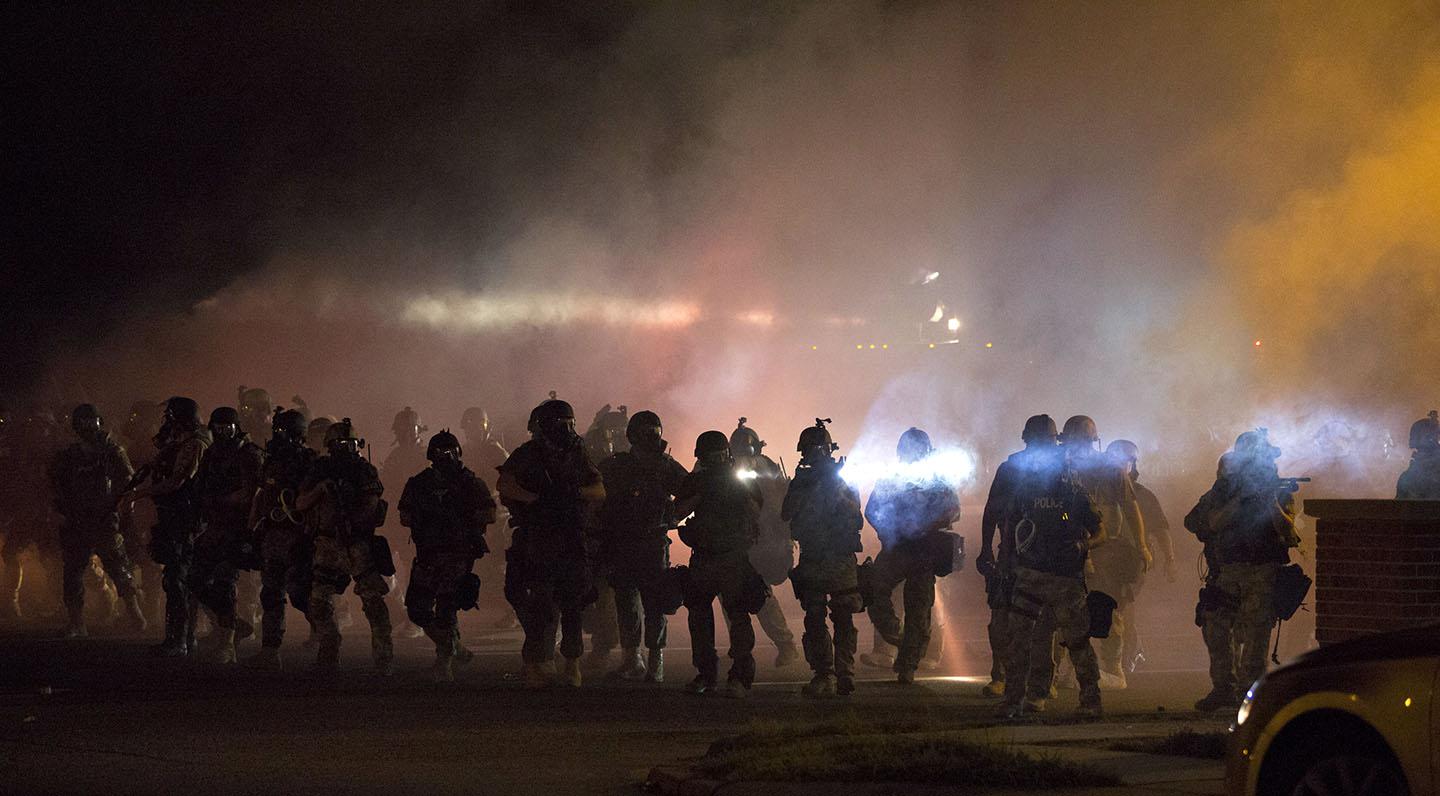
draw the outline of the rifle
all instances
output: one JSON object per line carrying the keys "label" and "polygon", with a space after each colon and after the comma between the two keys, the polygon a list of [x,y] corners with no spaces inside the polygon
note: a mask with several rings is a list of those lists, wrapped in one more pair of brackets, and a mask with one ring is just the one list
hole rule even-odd
{"label": "rifle", "polygon": [[1277,477],[1276,482],[1276,488],[1285,490],[1287,492],[1292,494],[1297,492],[1301,483],[1309,483],[1313,480],[1309,477]]}

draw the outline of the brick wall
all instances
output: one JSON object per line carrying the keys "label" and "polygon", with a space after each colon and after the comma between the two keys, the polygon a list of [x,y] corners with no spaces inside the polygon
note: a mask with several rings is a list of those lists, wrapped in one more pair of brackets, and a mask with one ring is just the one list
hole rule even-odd
{"label": "brick wall", "polygon": [[1356,500],[1306,500],[1304,512],[1316,519],[1315,584],[1316,639],[1322,646],[1367,634],[1440,622],[1440,501]]}

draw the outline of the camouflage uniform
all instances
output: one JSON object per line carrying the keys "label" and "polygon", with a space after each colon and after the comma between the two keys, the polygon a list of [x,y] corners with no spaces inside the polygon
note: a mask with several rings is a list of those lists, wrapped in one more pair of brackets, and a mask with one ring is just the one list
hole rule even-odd
{"label": "camouflage uniform", "polygon": [[703,683],[714,684],[718,676],[718,655],[715,644],[714,600],[718,597],[730,627],[730,656],[732,663],[726,678],[748,688],[753,684],[756,668],[753,653],[755,637],[747,602],[750,588],[764,588],[748,557],[758,533],[757,516],[763,499],[756,482],[737,478],[733,461],[713,466],[697,466],[696,471],[686,476],[675,497],[681,502],[696,501],[693,515],[681,530],[681,540],[693,550],[689,566],[690,580],[685,598],[694,664]]}
{"label": "camouflage uniform", "polygon": [[[864,524],[858,491],[840,478],[839,465],[828,457],[812,463],[803,460],[785,496],[781,518],[790,523],[791,535],[799,544],[799,561],[791,576],[798,597],[805,612],[805,630],[802,639],[806,660],[817,677],[835,676],[841,691],[853,686],[853,668],[858,638],[853,615],[865,609],[859,589],[855,555],[862,550],[860,532]],[[827,612],[834,627],[833,639],[826,622]]]}
{"label": "camouflage uniform", "polygon": [[1053,664],[1049,645],[1053,627],[1072,658],[1080,688],[1081,709],[1099,712],[1099,665],[1089,639],[1090,620],[1085,579],[1088,545],[1101,534],[1101,521],[1088,496],[1058,460],[1049,465],[1024,472],[1016,486],[1005,523],[1015,531],[1015,579],[1009,611],[1010,648],[1006,665],[1005,710],[1012,716],[1023,710],[1043,710],[1048,695]]}
{"label": "camouflage uniform", "polygon": [[57,510],[64,518],[60,533],[63,561],[63,599],[73,627],[83,626],[84,576],[90,567],[92,554],[98,556],[105,572],[114,583],[119,596],[129,602],[136,596],[132,568],[120,533],[116,501],[134,473],[123,447],[108,432],[100,431],[97,436],[83,438],[60,452],[49,470]]}
{"label": "camouflage uniform", "polygon": [[285,613],[287,600],[302,612],[308,613],[313,562],[311,541],[305,532],[303,519],[295,508],[295,500],[304,481],[317,458],[315,452],[302,445],[277,437],[268,441],[254,510],[261,561],[262,648],[277,649],[282,645],[286,622]]}
{"label": "camouflage uniform", "polygon": [[1276,476],[1272,468],[1246,466],[1242,458],[1227,453],[1216,482],[1185,518],[1185,525],[1205,546],[1205,558],[1210,569],[1197,613],[1209,657],[1213,699],[1218,703],[1227,699],[1236,703],[1245,690],[1264,674],[1270,635],[1276,623],[1274,596],[1276,575],[1289,559],[1288,549],[1294,540],[1293,495],[1277,491]]}
{"label": "camouflage uniform", "polygon": [[342,638],[335,618],[334,599],[345,591],[351,580],[370,626],[372,654],[378,670],[387,672],[393,659],[392,620],[384,598],[390,587],[380,571],[381,562],[375,558],[374,539],[379,517],[383,489],[374,466],[354,453],[337,455],[333,453],[317,459],[301,488],[302,495],[328,484],[326,497],[306,515],[314,539],[312,588],[309,600],[309,616],[318,637],[317,662],[322,669],[337,666]]}
{"label": "camouflage uniform", "polygon": [[196,481],[199,465],[212,440],[208,430],[197,422],[195,426],[188,427],[173,423],[161,431],[163,443],[155,459],[150,482],[142,486],[135,496],[153,496],[157,520],[152,529],[149,552],[152,559],[162,566],[162,583],[166,597],[165,611],[166,637],[158,651],[168,654],[193,651],[195,618],[189,587],[189,572],[192,564],[194,540],[200,525],[200,510]]}
{"label": "camouflage uniform", "polygon": [[1397,499],[1421,500],[1440,500],[1440,450],[1417,451],[1413,455],[1410,465],[1397,482]]}
{"label": "camouflage uniform", "polygon": [[683,466],[667,453],[633,449],[616,453],[600,462],[599,469],[606,485],[606,499],[600,511],[600,522],[617,612],[620,645],[629,652],[638,649],[643,641],[645,648],[652,651],[665,648],[668,623],[656,593],[660,578],[669,567],[668,530],[676,526],[673,497],[688,474]]}
{"label": "camouflage uniform", "polygon": [[489,551],[484,538],[485,528],[495,520],[496,504],[488,486],[470,470],[461,466],[454,472],[445,472],[433,465],[408,480],[397,508],[401,524],[410,529],[417,554],[412,566],[405,597],[405,604],[410,621],[423,630],[436,646],[437,665],[444,666],[456,653],[457,621],[462,583],[471,574],[476,560]]}
{"label": "camouflage uniform", "polygon": [[241,548],[249,535],[248,523],[250,507],[259,484],[264,458],[262,450],[241,431],[229,440],[217,439],[207,450],[198,469],[196,478],[201,508],[201,532],[195,541],[193,562],[187,582],[193,597],[214,614],[219,629],[223,631],[236,628],[237,581],[239,576]]}
{"label": "camouflage uniform", "polygon": [[511,546],[507,552],[506,593],[526,633],[521,655],[526,664],[545,664],[553,659],[559,630],[562,656],[571,660],[583,655],[582,609],[595,598],[586,550],[587,528],[586,507],[579,490],[601,483],[601,477],[576,437],[573,444],[559,449],[536,438],[518,447],[499,470],[514,477],[521,488],[540,496],[534,503],[510,505],[514,530]]}

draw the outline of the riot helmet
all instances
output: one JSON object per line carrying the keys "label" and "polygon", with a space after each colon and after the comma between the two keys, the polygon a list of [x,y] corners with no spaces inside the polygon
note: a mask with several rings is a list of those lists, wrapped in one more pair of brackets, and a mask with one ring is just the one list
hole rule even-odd
{"label": "riot helmet", "polygon": [[401,445],[417,445],[421,437],[421,433],[427,430],[426,426],[421,425],[419,415],[411,406],[406,406],[395,415],[391,425],[395,443]]}
{"label": "riot helmet", "polygon": [[164,419],[166,423],[179,423],[196,427],[201,424],[198,403],[190,398],[182,396],[176,396],[168,399],[165,403]]}
{"label": "riot helmet", "polygon": [[71,414],[71,426],[75,433],[82,438],[87,438],[99,435],[103,426],[103,420],[94,405],[85,403],[75,407]]}
{"label": "riot helmet", "polygon": [[797,451],[803,454],[814,452],[827,457],[840,448],[834,442],[825,425],[833,422],[828,418],[816,418],[815,425],[808,427],[801,432],[797,445]]}
{"label": "riot helmet", "polygon": [[1028,418],[1022,431],[1022,440],[1027,446],[1034,444],[1054,445],[1057,441],[1058,433],[1055,421],[1047,414],[1040,414]]}
{"label": "riot helmet", "polygon": [[248,433],[254,434],[263,429],[266,422],[272,420],[275,409],[270,394],[265,389],[257,388],[250,388],[243,385],[237,388],[239,425]]}
{"label": "riot helmet", "polygon": [[336,421],[334,417],[322,415],[311,420],[307,425],[305,436],[306,446],[319,453],[325,452],[329,429]]}
{"label": "riot helmet", "polygon": [[543,402],[532,411],[529,425],[531,432],[552,445],[558,447],[574,446],[579,438],[575,431],[575,416],[573,408],[568,402],[553,398]]}
{"label": "riot helmet", "polygon": [[238,412],[235,408],[222,406],[213,410],[211,414],[207,425],[213,437],[219,441],[234,439],[239,433],[240,429],[239,423],[240,417]]}
{"label": "riot helmet", "polygon": [[427,445],[426,458],[433,463],[437,469],[448,470],[460,468],[463,450],[458,438],[446,428],[431,437]]}
{"label": "riot helmet", "polygon": [[629,418],[625,431],[625,437],[632,446],[639,449],[656,451],[664,449],[663,436],[663,426],[661,420],[655,412],[647,410],[642,410]]}
{"label": "riot helmet", "polygon": [[1139,450],[1137,445],[1131,441],[1118,438],[1107,446],[1105,452],[1116,464],[1126,468],[1133,478],[1138,478],[1138,462]]}
{"label": "riot helmet", "polygon": [[1412,424],[1409,435],[1409,447],[1418,451],[1429,452],[1440,450],[1440,411],[1431,410],[1426,417]]}
{"label": "riot helmet", "polygon": [[276,407],[271,426],[273,437],[282,439],[294,444],[304,444],[307,433],[307,424],[303,413],[299,410]]}
{"label": "riot helmet", "polygon": [[1100,439],[1095,422],[1088,416],[1078,415],[1070,418],[1066,421],[1060,436],[1060,442],[1068,447],[1078,447],[1091,448]]}
{"label": "riot helmet", "polygon": [[471,407],[464,410],[461,421],[462,430],[468,440],[482,440],[489,437],[490,425],[488,414],[482,407]]}
{"label": "riot helmet", "polygon": [[325,444],[328,451],[333,455],[340,455],[355,456],[365,444],[364,440],[356,437],[351,419],[345,417],[329,425],[325,433]]}
{"label": "riot helmet", "polygon": [[760,455],[765,444],[756,431],[747,426],[748,418],[742,416],[738,421],[736,428],[731,434],[729,440],[732,456],[737,457],[752,457]]}
{"label": "riot helmet", "polygon": [[925,431],[915,427],[911,427],[901,435],[897,445],[897,455],[901,462],[912,463],[921,460],[933,453],[934,449],[929,436]]}
{"label": "riot helmet", "polygon": [[1259,461],[1264,460],[1272,462],[1281,456],[1281,450],[1270,443],[1267,428],[1259,428],[1254,430],[1244,432],[1237,437],[1233,451],[1240,456],[1245,458]]}
{"label": "riot helmet", "polygon": [[708,465],[718,464],[730,460],[730,448],[728,439],[724,433],[716,430],[711,430],[703,433],[697,437],[694,454],[697,460]]}

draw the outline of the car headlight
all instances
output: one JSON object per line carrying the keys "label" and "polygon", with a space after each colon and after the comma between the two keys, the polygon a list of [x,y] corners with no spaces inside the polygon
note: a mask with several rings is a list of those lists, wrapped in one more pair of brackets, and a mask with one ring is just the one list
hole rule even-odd
{"label": "car headlight", "polygon": [[1234,726],[1239,727],[1245,724],[1251,713],[1256,693],[1257,693],[1259,683],[1258,681],[1248,689],[1244,698],[1237,712]]}

